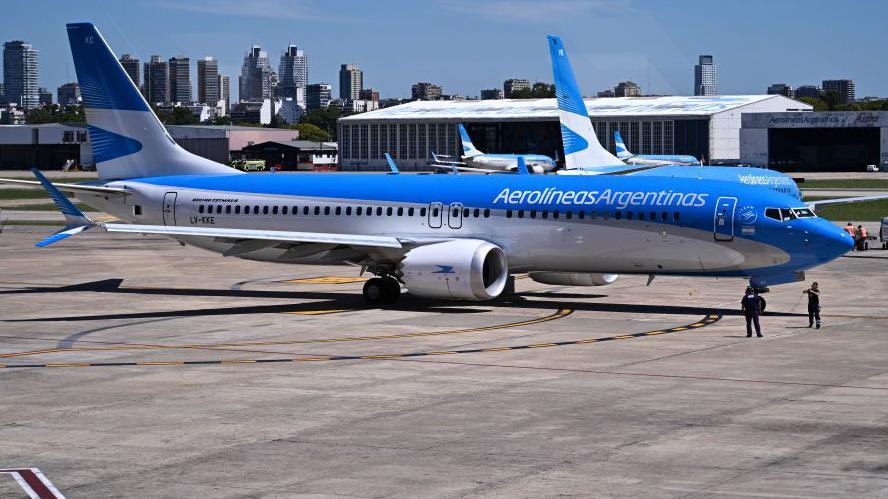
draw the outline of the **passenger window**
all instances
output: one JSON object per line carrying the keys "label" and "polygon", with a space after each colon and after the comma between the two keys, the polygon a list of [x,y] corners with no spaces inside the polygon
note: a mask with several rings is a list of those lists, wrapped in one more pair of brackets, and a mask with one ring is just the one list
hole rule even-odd
{"label": "passenger window", "polygon": [[645,216],[644,212],[639,212],[638,216],[638,220],[644,220]]}
{"label": "passenger window", "polygon": [[485,209],[483,214],[484,218],[489,218],[490,214],[490,209]]}
{"label": "passenger window", "polygon": [[309,206],[304,206],[303,209],[303,215],[309,215],[310,211],[309,212],[310,208]]}
{"label": "passenger window", "polygon": [[548,217],[548,210],[542,210],[541,214],[543,219],[547,219]]}
{"label": "passenger window", "polygon": [[673,215],[673,219],[676,223],[677,222],[680,220],[680,216],[679,212],[674,212]]}
{"label": "passenger window", "polygon": [[592,210],[591,212],[590,210],[590,219],[596,219],[598,215],[596,211]]}
{"label": "passenger window", "polygon": [[439,209],[437,208],[433,208],[432,211],[432,217],[438,217],[439,213]]}
{"label": "passenger window", "polygon": [[266,215],[269,213],[269,206],[264,206],[262,209],[263,214]]}
{"label": "passenger window", "polygon": [[342,210],[340,206],[337,206],[335,209],[335,215],[339,216],[340,215],[341,215]]}
{"label": "passenger window", "polygon": [[614,219],[618,220],[622,219],[622,211],[620,210],[616,210]]}
{"label": "passenger window", "polygon": [[360,216],[361,214],[362,216],[363,210],[360,206],[356,208],[356,215]]}
{"label": "passenger window", "polygon": [[413,207],[409,207],[411,208],[408,208],[408,212],[407,213],[409,217],[413,217],[415,212],[415,210]]}
{"label": "passenger window", "polygon": [[426,215],[426,207],[425,209],[424,207],[420,209],[420,215],[421,217],[425,217]]}
{"label": "passenger window", "polygon": [[765,216],[774,220],[778,221],[782,221],[781,215],[780,214],[780,210],[776,208],[767,208],[765,211]]}
{"label": "passenger window", "polygon": [[558,210],[554,210],[552,214],[554,220],[559,218],[559,212]]}
{"label": "passenger window", "polygon": [[463,211],[463,216],[464,218],[468,218],[470,214],[470,210],[468,208],[464,208]]}
{"label": "passenger window", "polygon": [[216,208],[216,212],[217,214],[221,214],[222,212],[222,205],[218,205]]}
{"label": "passenger window", "polygon": [[239,215],[241,211],[241,207],[240,205],[236,205],[235,208],[235,214],[238,215]]}
{"label": "passenger window", "polygon": [[293,215],[298,215],[298,206],[293,206],[291,211]]}
{"label": "passenger window", "polygon": [[626,215],[626,219],[628,220],[632,220],[633,218],[633,212],[631,211],[627,211]]}
{"label": "passenger window", "polygon": [[474,210],[474,217],[477,218],[479,217],[480,213],[480,209],[476,208]]}
{"label": "passenger window", "polygon": [[253,208],[253,214],[259,214],[259,209],[260,209],[258,205],[254,205]]}
{"label": "passenger window", "polygon": [[350,216],[352,213],[352,209],[349,205],[345,210],[346,216]]}
{"label": "passenger window", "polygon": [[668,221],[668,213],[666,212],[662,212],[661,215],[661,221],[665,222]]}
{"label": "passenger window", "polygon": [[[579,210],[581,211],[578,211],[578,216],[580,220],[583,220],[585,217],[585,213],[583,210]],[[595,213],[593,212],[592,212],[593,214]]]}
{"label": "passenger window", "polygon": [[518,210],[517,214],[518,216],[518,218],[524,218],[524,210]]}
{"label": "passenger window", "polygon": [[320,208],[319,206],[315,206],[314,209],[314,215],[320,215]]}
{"label": "passenger window", "polygon": [[531,210],[530,211],[530,218],[535,219],[536,217],[536,211],[537,210],[533,209]]}
{"label": "passenger window", "polygon": [[227,214],[231,214],[232,205],[226,205],[225,209],[225,213]]}
{"label": "passenger window", "polygon": [[200,214],[204,213],[204,205],[199,205],[198,210],[198,211]]}
{"label": "passenger window", "polygon": [[510,209],[509,208],[506,212],[506,218],[512,218],[512,210]]}
{"label": "passenger window", "polygon": [[399,207],[397,210],[397,216],[403,216],[403,207]]}
{"label": "passenger window", "polygon": [[388,207],[386,210],[386,214],[387,216],[391,216],[393,212],[393,208],[392,207]]}
{"label": "passenger window", "polygon": [[568,210],[565,215],[567,219],[572,219],[572,211],[570,210]]}
{"label": "passenger window", "polygon": [[383,208],[381,207],[377,207],[376,214],[378,216],[382,216],[383,210]]}
{"label": "passenger window", "polygon": [[649,215],[649,220],[654,221],[657,219],[656,212],[650,212]]}
{"label": "passenger window", "polygon": [[141,205],[133,205],[133,215],[137,216],[141,216],[142,214],[142,209]]}
{"label": "passenger window", "polygon": [[287,215],[288,213],[288,206],[284,206],[280,209],[282,210],[282,215]]}
{"label": "passenger window", "polygon": [[272,209],[272,213],[273,215],[277,215],[278,213],[278,206],[273,206]]}
{"label": "passenger window", "polygon": [[324,209],[324,215],[330,215],[331,210],[329,206],[325,206]]}

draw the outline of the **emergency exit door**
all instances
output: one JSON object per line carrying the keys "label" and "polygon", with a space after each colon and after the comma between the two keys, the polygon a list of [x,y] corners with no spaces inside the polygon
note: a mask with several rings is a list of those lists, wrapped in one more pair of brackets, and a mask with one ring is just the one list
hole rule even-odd
{"label": "emergency exit door", "polygon": [[430,228],[439,228],[442,226],[443,212],[443,207],[442,203],[438,202],[434,202],[429,205],[428,214],[428,223]]}
{"label": "emergency exit door", "polygon": [[733,197],[720,197],[717,201],[714,216],[714,236],[716,241],[730,241],[734,239],[734,218],[736,207],[737,199]]}
{"label": "emergency exit door", "polygon": [[449,205],[448,216],[448,226],[452,229],[459,229],[462,227],[463,215],[463,203],[452,203]]}
{"label": "emergency exit door", "polygon": [[164,225],[172,226],[176,226],[175,209],[177,194],[176,192],[167,192],[164,196],[162,208],[162,212]]}

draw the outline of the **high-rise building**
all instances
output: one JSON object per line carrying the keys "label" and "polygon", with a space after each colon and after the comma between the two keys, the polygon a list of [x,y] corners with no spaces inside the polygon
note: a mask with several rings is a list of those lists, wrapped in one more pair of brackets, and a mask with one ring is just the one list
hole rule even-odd
{"label": "high-rise building", "polygon": [[4,84],[0,81],[0,105],[4,104],[7,102],[5,98],[5,88]]}
{"label": "high-rise building", "polygon": [[480,93],[480,98],[483,100],[493,100],[502,99],[504,94],[503,90],[496,88],[491,89],[482,89]]}
{"label": "high-rise building", "polygon": [[227,115],[230,110],[231,106],[230,93],[230,80],[229,76],[219,75],[218,77],[219,85],[220,99],[225,101],[225,109]]}
{"label": "high-rise building", "polygon": [[190,75],[190,58],[180,55],[169,59],[170,98],[172,102],[176,102],[184,104],[191,103],[193,99],[192,85]]}
{"label": "high-rise building", "polygon": [[134,57],[130,54],[122,54],[119,61],[125,71],[138,89],[140,86],[140,60]]}
{"label": "high-rise building", "polygon": [[503,88],[504,98],[512,98],[512,94],[519,91],[531,89],[531,85],[529,81],[525,79],[509,79],[504,81]]}
{"label": "high-rise building", "polygon": [[347,99],[358,100],[360,91],[363,87],[363,72],[354,64],[342,64],[339,73],[339,93],[340,99],[347,100]]}
{"label": "high-rise building", "polygon": [[74,82],[62,84],[57,90],[57,99],[59,106],[64,107],[79,104],[81,97],[78,83]]}
{"label": "high-rise building", "polygon": [[413,99],[422,100],[440,100],[443,94],[443,90],[441,86],[432,83],[424,82],[418,82],[420,83],[413,84],[411,90],[411,95]]}
{"label": "high-rise building", "polygon": [[635,82],[629,81],[624,81],[618,83],[614,88],[614,97],[636,97],[641,95],[641,90],[639,86]]}
{"label": "high-rise building", "polygon": [[840,79],[836,80],[822,80],[822,88],[823,92],[837,92],[841,97],[841,102],[845,104],[851,103],[855,101],[855,85],[852,79]]}
{"label": "high-rise building", "polygon": [[197,61],[198,103],[215,106],[218,101],[222,99],[220,92],[220,80],[218,72],[218,61],[212,57],[207,56],[202,58]]}
{"label": "high-rise building", "polygon": [[161,103],[165,104],[170,102],[169,75],[169,67],[167,62],[163,61],[159,55],[151,55],[149,62],[144,63],[143,68],[143,94],[148,102],[154,104]]}
{"label": "high-rise building", "polygon": [[795,98],[795,92],[792,86],[785,83],[776,83],[771,85],[767,89],[767,95],[782,95],[789,98]]}
{"label": "high-rise building", "polygon": [[42,107],[51,106],[53,103],[53,95],[51,91],[47,88],[43,87],[39,87],[38,92],[39,105]]}
{"label": "high-rise building", "polygon": [[378,102],[380,100],[380,96],[379,92],[372,89],[362,89],[359,93],[359,99],[362,100]]}
{"label": "high-rise building", "polygon": [[700,55],[698,64],[694,66],[694,96],[713,96],[718,94],[717,67],[713,60],[713,56],[709,55]]}
{"label": "high-rise building", "polygon": [[795,91],[795,98],[799,99],[804,98],[812,98],[816,99],[820,97],[821,93],[821,89],[817,86],[813,85],[803,85],[798,87]]}
{"label": "high-rise building", "polygon": [[239,79],[239,100],[242,101],[254,99],[268,99],[272,98],[272,74],[273,72],[266,52],[261,50],[260,46],[253,46],[249,52],[245,54],[241,75]]}
{"label": "high-rise building", "polygon": [[[282,98],[292,98],[296,100],[297,104],[305,108],[307,103],[304,101],[305,91],[308,84],[308,64],[307,59],[302,50],[291,44],[287,48],[281,55],[278,71],[278,80],[277,95]],[[303,100],[300,103],[300,94]],[[303,91],[299,91],[300,87]]]}
{"label": "high-rise building", "polygon": [[38,107],[39,103],[38,82],[39,77],[38,70],[38,50],[34,49],[31,44],[18,40],[4,43],[3,60],[3,70],[6,101],[17,104],[26,110]]}
{"label": "high-rise building", "polygon": [[306,93],[306,109],[310,110],[319,109],[323,109],[328,107],[332,98],[332,86],[326,83],[315,83],[307,86]]}

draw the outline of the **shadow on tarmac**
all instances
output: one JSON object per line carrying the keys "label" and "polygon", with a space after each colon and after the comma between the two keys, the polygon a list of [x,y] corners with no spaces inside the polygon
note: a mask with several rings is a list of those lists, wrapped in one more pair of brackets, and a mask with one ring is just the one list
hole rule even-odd
{"label": "shadow on tarmac", "polygon": [[[17,290],[1,290],[0,295],[13,294],[84,292],[171,296],[189,296],[243,298],[267,298],[321,300],[307,303],[241,306],[214,308],[74,316],[43,317],[24,319],[10,319],[3,322],[59,321],[84,321],[130,319],[148,319],[170,317],[191,317],[309,312],[323,310],[336,310],[353,311],[368,309],[361,295],[354,292],[347,293],[326,291],[260,291],[139,287],[120,287],[124,279],[109,279],[59,287],[36,287]],[[608,295],[593,294],[528,292],[505,296],[488,302],[447,301],[420,299],[405,294],[395,303],[382,308],[386,310],[449,314],[453,313],[472,314],[490,312],[491,309],[466,308],[487,304],[515,309],[549,309],[562,306],[578,311],[638,314],[703,315],[715,312],[728,316],[742,315],[738,309],[689,306],[634,304],[619,303],[559,302],[554,300],[574,298],[586,299],[603,298]],[[763,316],[798,317],[807,317],[808,314],[767,311]],[[526,297],[551,298],[547,301],[527,300]]]}

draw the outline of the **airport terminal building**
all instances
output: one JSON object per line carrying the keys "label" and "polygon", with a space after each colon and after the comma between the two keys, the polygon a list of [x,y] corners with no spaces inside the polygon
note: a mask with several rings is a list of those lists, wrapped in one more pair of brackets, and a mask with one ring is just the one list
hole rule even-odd
{"label": "airport terminal building", "polygon": [[888,111],[843,111],[839,112],[777,112],[744,114],[742,118],[741,139],[741,163],[766,167],[783,171],[863,171],[867,165],[888,165]]}
{"label": "airport terminal building", "polygon": [[[555,99],[435,101],[418,101],[342,118],[338,122],[340,164],[341,170],[379,170],[387,168],[383,153],[389,152],[403,169],[424,169],[432,161],[432,154],[459,156],[461,152],[456,124],[464,123],[477,149],[490,153],[510,153],[545,154],[561,162],[563,153]],[[778,95],[753,95],[749,96],[693,96],[629,97],[586,99],[586,104],[600,141],[613,152],[614,148],[613,132],[619,130],[630,151],[637,154],[690,154],[713,163],[740,163],[740,138],[741,118],[745,113],[808,112],[812,106]]]}

